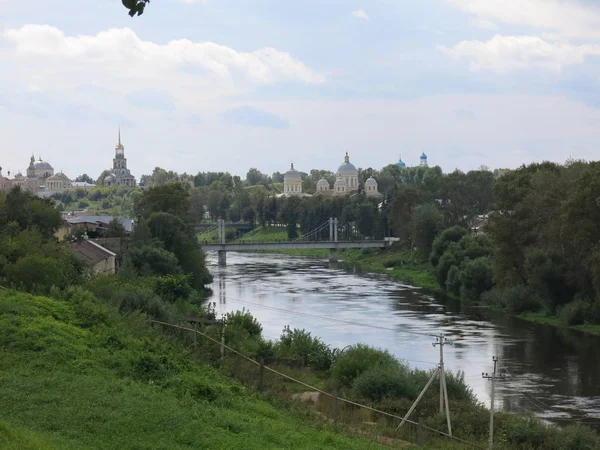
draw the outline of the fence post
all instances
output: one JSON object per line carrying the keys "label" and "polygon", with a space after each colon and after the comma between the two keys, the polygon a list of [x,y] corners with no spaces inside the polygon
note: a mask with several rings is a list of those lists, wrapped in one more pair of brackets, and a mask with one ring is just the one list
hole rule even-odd
{"label": "fence post", "polygon": [[259,379],[259,383],[258,388],[259,392],[263,392],[264,388],[264,359],[262,356],[260,359]]}
{"label": "fence post", "polygon": [[334,423],[334,425],[337,425],[338,421],[338,394],[337,389],[334,389],[332,393],[333,400],[332,405],[332,416]]}
{"label": "fence post", "polygon": [[194,351],[196,350],[197,346],[197,324],[198,323],[194,322],[193,340],[193,345]]}
{"label": "fence post", "polygon": [[417,446],[421,447],[425,445],[425,430],[423,427],[423,419],[422,416],[419,420],[417,428],[417,438],[416,440]]}

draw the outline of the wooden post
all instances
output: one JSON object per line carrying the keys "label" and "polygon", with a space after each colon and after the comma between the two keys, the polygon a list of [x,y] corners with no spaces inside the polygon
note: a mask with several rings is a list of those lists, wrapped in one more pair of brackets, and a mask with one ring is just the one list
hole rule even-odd
{"label": "wooden post", "polygon": [[338,394],[337,389],[334,389],[332,395],[333,395],[332,410],[332,417],[335,425],[337,425],[338,419]]}
{"label": "wooden post", "polygon": [[194,351],[196,350],[197,346],[197,324],[198,323],[194,322],[193,340],[193,345]]}
{"label": "wooden post", "polygon": [[264,358],[261,357],[260,360],[259,379],[259,383],[258,388],[259,392],[263,392],[264,388]]}
{"label": "wooden post", "polygon": [[417,446],[422,447],[425,445],[425,430],[423,426],[424,422],[422,417],[420,417],[419,420],[419,424],[417,427],[417,438],[416,440]]}

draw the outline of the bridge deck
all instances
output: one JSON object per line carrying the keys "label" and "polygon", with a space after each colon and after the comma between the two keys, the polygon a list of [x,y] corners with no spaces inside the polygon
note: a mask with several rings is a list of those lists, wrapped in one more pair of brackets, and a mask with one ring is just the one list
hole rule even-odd
{"label": "bridge deck", "polygon": [[249,243],[235,243],[217,244],[213,243],[207,244],[200,243],[202,248],[206,251],[244,251],[261,250],[284,249],[335,249],[358,248],[383,248],[390,245],[389,241],[379,240],[364,240],[360,241],[339,241],[291,242],[287,241],[277,242]]}

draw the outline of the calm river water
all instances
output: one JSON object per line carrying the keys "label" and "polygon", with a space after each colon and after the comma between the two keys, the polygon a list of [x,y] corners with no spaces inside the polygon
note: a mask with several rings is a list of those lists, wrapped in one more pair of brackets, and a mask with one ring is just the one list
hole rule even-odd
{"label": "calm river water", "polygon": [[433,347],[431,334],[444,333],[455,345],[445,347],[445,362],[448,370],[464,372],[466,381],[480,400],[489,406],[490,381],[482,379],[481,372],[492,372],[492,356],[500,358],[499,370],[510,375],[508,381],[496,383],[496,408],[518,412],[529,411],[548,421],[563,423],[578,420],[600,426],[600,338],[502,316],[490,316],[484,309],[464,311],[450,305],[444,305],[414,287],[391,281],[382,275],[357,274],[331,267],[325,260],[277,255],[228,252],[226,268],[217,267],[216,254],[208,254],[208,262],[214,277],[212,301],[216,302],[219,313],[246,308],[262,323],[264,337],[275,339],[279,337],[284,326],[305,329],[334,347],[342,348],[349,344],[364,343],[386,349],[413,366],[425,369],[433,368],[439,359],[439,349]]}

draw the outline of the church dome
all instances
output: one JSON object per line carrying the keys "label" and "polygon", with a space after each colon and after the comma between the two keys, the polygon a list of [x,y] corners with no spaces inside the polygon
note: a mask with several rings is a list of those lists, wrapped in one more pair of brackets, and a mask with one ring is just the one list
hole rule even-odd
{"label": "church dome", "polygon": [[398,162],[396,164],[397,166],[402,167],[406,167],[406,164],[402,159],[400,155]]}
{"label": "church dome", "polygon": [[370,177],[365,181],[365,185],[377,185],[377,184],[376,180],[372,177]]}
{"label": "church dome", "polygon": [[337,173],[337,175],[353,176],[357,176],[358,175],[358,171],[354,165],[349,162],[349,157],[347,152],[343,164],[339,166]]}
{"label": "church dome", "polygon": [[346,181],[342,178],[338,178],[335,183],[334,185],[335,187],[340,186],[346,186]]}
{"label": "church dome", "polygon": [[292,162],[290,170],[287,171],[284,175],[284,182],[286,181],[299,180],[301,181],[301,176],[300,172],[296,171],[294,167]]}
{"label": "church dome", "polygon": [[37,170],[53,170],[53,167],[47,162],[40,159],[39,160],[33,163],[33,167]]}
{"label": "church dome", "polygon": [[317,183],[317,187],[325,187],[329,188],[329,183],[325,178],[321,178]]}
{"label": "church dome", "polygon": [[423,152],[421,156],[420,157],[421,160],[425,160],[427,159],[427,155]]}

